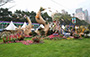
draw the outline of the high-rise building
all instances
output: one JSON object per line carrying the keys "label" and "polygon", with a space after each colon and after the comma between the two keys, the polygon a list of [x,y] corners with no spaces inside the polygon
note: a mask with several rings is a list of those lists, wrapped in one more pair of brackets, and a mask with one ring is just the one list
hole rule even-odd
{"label": "high-rise building", "polygon": [[86,20],[87,22],[88,20],[88,11],[86,9],[84,12]]}
{"label": "high-rise building", "polygon": [[82,12],[82,8],[78,8],[77,10],[76,8],[76,13],[78,13]]}
{"label": "high-rise building", "polygon": [[74,16],[80,19],[81,20],[85,20],[85,14],[82,12],[80,12],[74,15]]}
{"label": "high-rise building", "polygon": [[90,16],[88,17],[89,23],[90,25]]}
{"label": "high-rise building", "polygon": [[85,20],[86,22],[90,21],[88,19],[88,11],[86,10],[83,11],[82,8],[78,8],[80,9],[76,9],[76,12],[75,17],[79,18],[81,20]]}

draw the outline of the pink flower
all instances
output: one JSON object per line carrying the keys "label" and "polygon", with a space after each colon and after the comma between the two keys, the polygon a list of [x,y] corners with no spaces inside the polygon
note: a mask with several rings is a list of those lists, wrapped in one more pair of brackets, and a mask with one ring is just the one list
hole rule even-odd
{"label": "pink flower", "polygon": [[6,36],[6,40],[8,40],[8,36]]}
{"label": "pink flower", "polygon": [[66,36],[63,36],[63,38],[66,38]]}
{"label": "pink flower", "polygon": [[8,42],[11,43],[11,41]]}
{"label": "pink flower", "polygon": [[29,43],[25,41],[21,42],[26,45],[29,45]]}
{"label": "pink flower", "polygon": [[26,41],[29,43],[33,43],[33,41],[29,40]]}
{"label": "pink flower", "polygon": [[27,45],[29,45],[29,43],[24,44]]}
{"label": "pink flower", "polygon": [[14,38],[14,35],[11,36]]}
{"label": "pink flower", "polygon": [[17,41],[15,42],[19,42],[21,41]]}
{"label": "pink flower", "polygon": [[33,43],[34,42],[30,40],[29,43]]}
{"label": "pink flower", "polygon": [[17,40],[17,35],[15,35],[14,36]]}

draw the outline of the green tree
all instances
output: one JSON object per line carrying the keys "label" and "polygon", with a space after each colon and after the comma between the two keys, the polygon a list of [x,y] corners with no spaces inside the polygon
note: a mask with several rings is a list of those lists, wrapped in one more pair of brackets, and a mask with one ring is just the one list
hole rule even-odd
{"label": "green tree", "polygon": [[12,12],[10,11],[6,8],[4,9],[5,8],[0,8],[0,20],[5,21],[7,21],[11,19]]}
{"label": "green tree", "polygon": [[37,12],[31,11],[30,14],[29,18],[30,17],[32,23],[37,23],[35,19],[36,13]]}
{"label": "green tree", "polygon": [[43,18],[45,20],[49,22],[52,22],[52,18],[49,16],[47,12],[43,13],[41,13],[41,15]]}

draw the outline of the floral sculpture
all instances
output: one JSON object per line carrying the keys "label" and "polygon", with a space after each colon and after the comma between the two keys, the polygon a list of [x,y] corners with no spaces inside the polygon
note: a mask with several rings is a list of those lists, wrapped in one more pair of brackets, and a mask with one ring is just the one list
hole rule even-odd
{"label": "floral sculpture", "polygon": [[[47,35],[49,28],[49,23],[48,23],[42,18],[41,13],[41,12],[45,10],[45,9],[41,7],[37,14],[36,13],[36,17],[35,17],[37,22],[40,24],[43,24],[44,25],[45,37]],[[39,35],[41,35],[39,30],[34,31]]]}

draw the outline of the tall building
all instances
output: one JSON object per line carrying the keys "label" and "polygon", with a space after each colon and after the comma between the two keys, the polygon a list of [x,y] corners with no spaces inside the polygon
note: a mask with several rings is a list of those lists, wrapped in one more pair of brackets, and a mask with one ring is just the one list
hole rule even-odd
{"label": "tall building", "polygon": [[80,12],[74,15],[74,16],[80,19],[81,20],[85,20],[85,14],[82,12]]}
{"label": "tall building", "polygon": [[76,8],[76,13],[78,13],[82,12],[82,8],[78,8],[77,10]]}
{"label": "tall building", "polygon": [[79,8],[78,10],[77,8],[75,12],[77,13],[75,15],[73,15],[81,20],[85,20],[86,22],[90,21],[88,19],[88,11],[86,10],[83,11],[82,8]]}
{"label": "tall building", "polygon": [[89,21],[89,25],[90,23],[90,16],[88,17]]}
{"label": "tall building", "polygon": [[87,22],[88,20],[88,11],[86,9],[84,12],[86,20]]}

